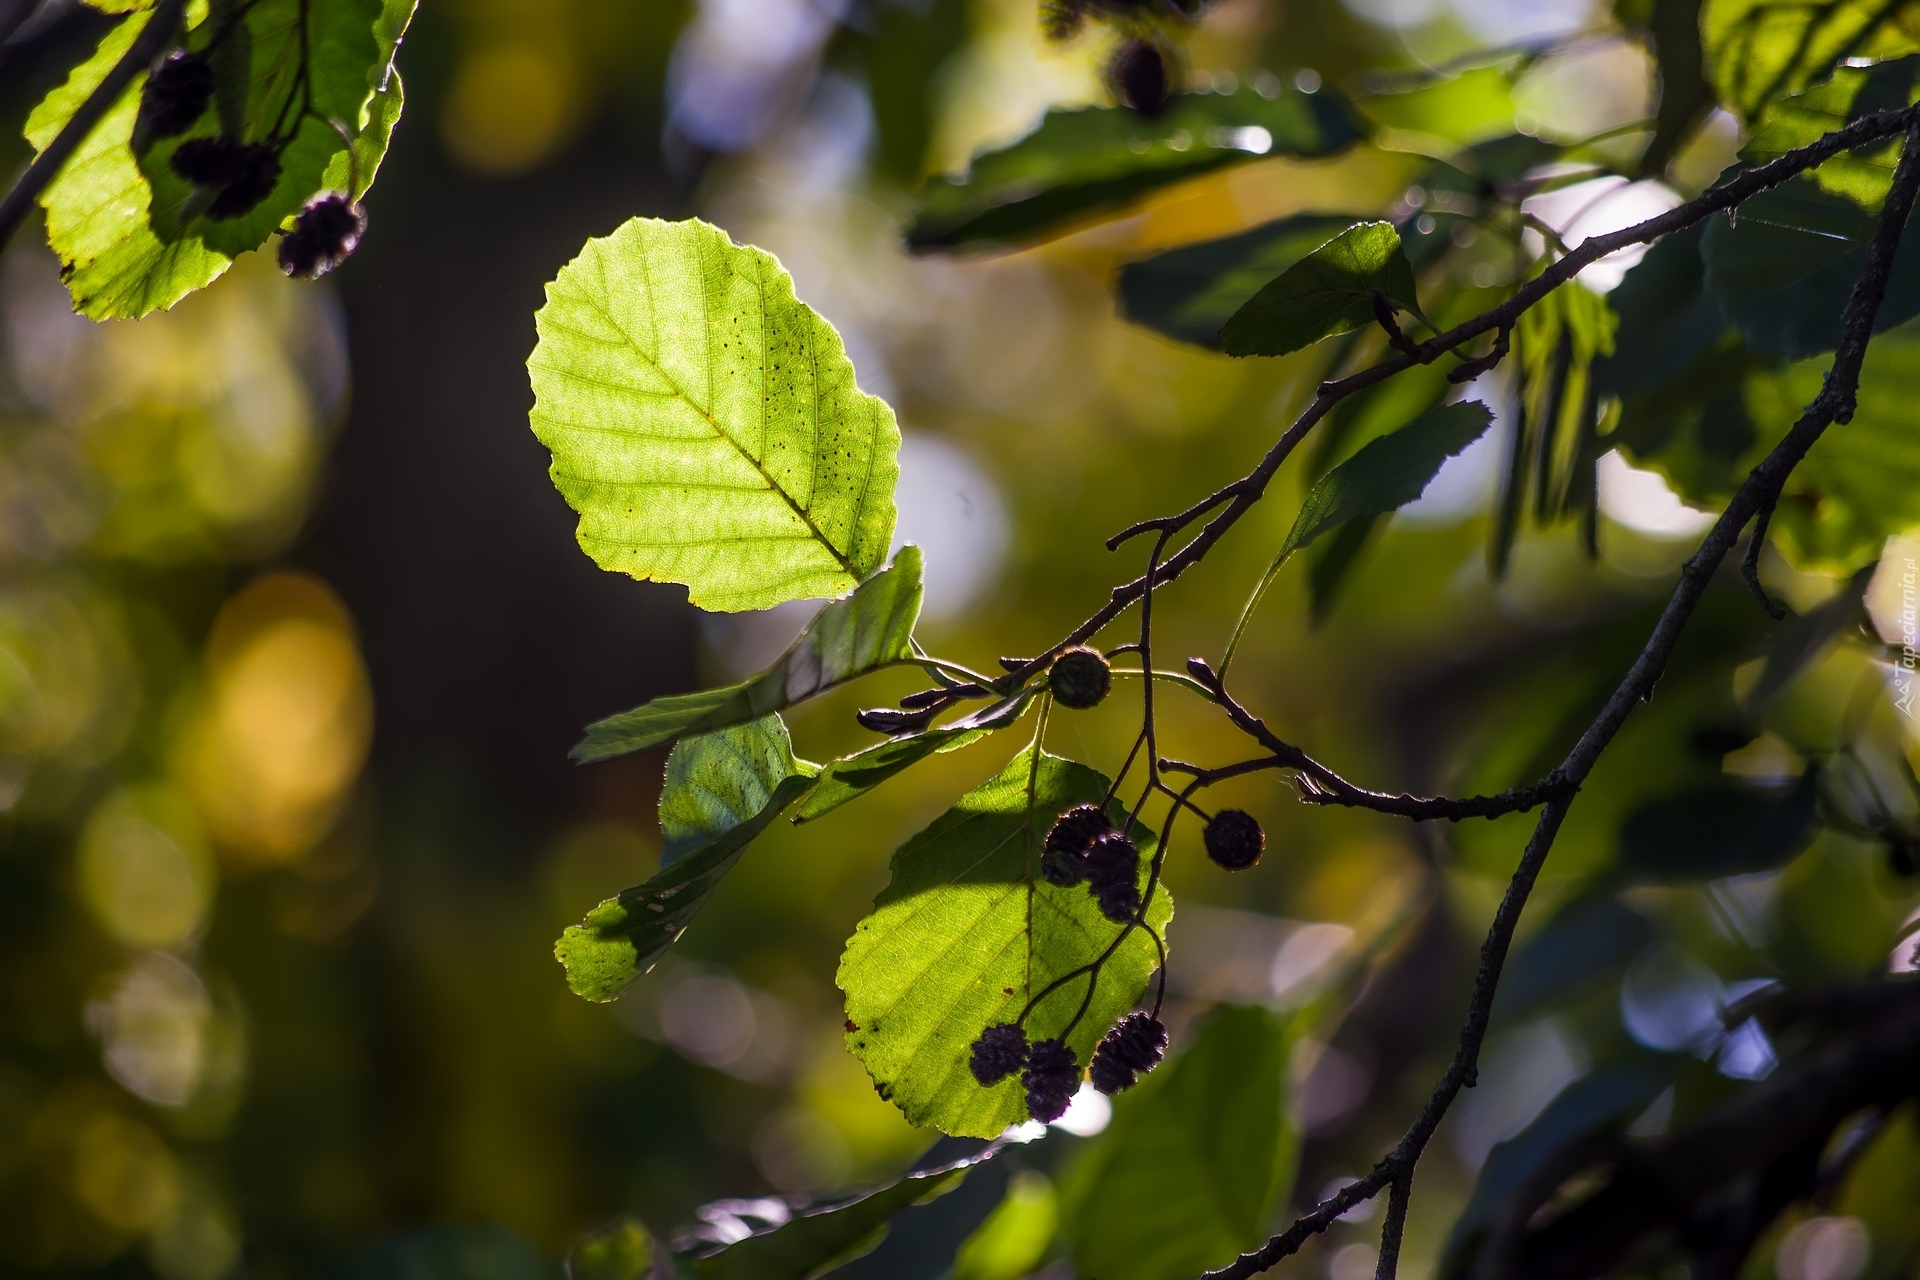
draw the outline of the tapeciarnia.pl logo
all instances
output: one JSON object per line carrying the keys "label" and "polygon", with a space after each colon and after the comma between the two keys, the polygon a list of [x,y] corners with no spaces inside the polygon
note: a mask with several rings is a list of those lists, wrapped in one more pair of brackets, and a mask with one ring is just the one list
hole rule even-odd
{"label": "tapeciarnia.pl logo", "polygon": [[1902,579],[1901,609],[1898,616],[1902,647],[1895,660],[1894,683],[1896,708],[1911,719],[1915,717],[1915,695],[1916,645],[1920,640],[1917,630],[1916,609],[1916,561],[1912,558],[1905,558]]}

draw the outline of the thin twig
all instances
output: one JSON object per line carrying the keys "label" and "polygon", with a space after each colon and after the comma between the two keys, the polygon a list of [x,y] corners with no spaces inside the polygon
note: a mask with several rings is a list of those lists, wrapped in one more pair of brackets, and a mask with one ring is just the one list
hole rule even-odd
{"label": "thin twig", "polygon": [[141,31],[124,54],[76,110],[52,141],[40,152],[0,203],[0,248],[4,248],[39,197],[137,75],[149,68],[159,54],[173,42],[186,6],[186,0],[159,0]]}

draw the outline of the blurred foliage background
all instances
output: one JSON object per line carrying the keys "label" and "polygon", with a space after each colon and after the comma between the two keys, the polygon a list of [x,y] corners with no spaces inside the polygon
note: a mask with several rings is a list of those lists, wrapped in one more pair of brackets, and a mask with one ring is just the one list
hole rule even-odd
{"label": "blurred foliage background", "polygon": [[[288,283],[257,256],[164,316],[95,326],[71,315],[50,254],[25,234],[0,263],[0,1270],[33,1275],[548,1276],[576,1237],[625,1210],[677,1223],[714,1198],[833,1190],[893,1175],[926,1148],[842,1048],[834,961],[900,843],[1018,747],[990,740],[813,824],[765,837],[668,961],[610,1008],[568,994],[550,942],[584,907],[652,870],[662,753],[581,769],[565,760],[580,725],[615,708],[751,671],[780,650],[808,611],[700,618],[680,590],[603,575],[580,554],[524,414],[539,287],[584,241],[633,214],[701,215],[778,254],[904,424],[901,537],[927,549],[929,641],[976,667],[1050,643],[1135,568],[1100,549],[1107,534],[1241,475],[1310,393],[1322,355],[1243,363],[1170,342],[1115,315],[1109,284],[1122,263],[1290,213],[1396,208],[1426,161],[1383,140],[1327,162],[1257,161],[1168,190],[1124,218],[1026,252],[916,259],[899,240],[918,182],[1029,130],[1049,106],[1100,101],[1101,37],[1047,46],[1028,0],[429,0],[400,55],[411,95],[359,255],[323,286]],[[1751,983],[1884,972],[1918,901],[1873,842],[1829,831],[1782,871],[1608,894],[1622,818],[1681,776],[1797,777],[1813,743],[1866,734],[1868,784],[1920,750],[1868,645],[1831,648],[1768,703],[1768,732],[1729,754],[1695,732],[1753,687],[1753,653],[1705,643],[1597,772],[1549,867],[1529,928],[1570,904],[1596,921],[1502,1008],[1481,1074],[1422,1170],[1405,1266],[1429,1274],[1486,1158],[1577,1081],[1661,1053],[1685,1065],[1636,1124],[1765,1073],[1774,1050],[1756,1026],[1717,1037],[1717,1009]],[[1324,626],[1310,626],[1303,575],[1282,577],[1237,660],[1243,697],[1349,775],[1392,788],[1497,789],[1523,779],[1628,660],[1704,517],[1616,454],[1601,466],[1599,559],[1571,525],[1524,534],[1498,583],[1482,552],[1501,453],[1498,428],[1387,529]],[[1527,829],[1525,818],[1443,830],[1300,804],[1266,777],[1229,797],[1262,817],[1271,853],[1244,878],[1173,860],[1175,1034],[1218,1001],[1319,1010],[1291,1051],[1287,1124],[1305,1143],[1291,1199],[1306,1204],[1390,1143],[1450,1052],[1478,939]],[[1466,145],[1513,133],[1588,138],[1645,118],[1654,82],[1646,48],[1586,0],[1219,0],[1186,50],[1188,84],[1225,90],[1267,75],[1360,88],[1486,49],[1589,33],[1516,75],[1460,82],[1394,127]],[[1003,1207],[961,1250],[955,1276],[1071,1275],[1054,1241],[1061,1185],[1108,1118],[1082,1107],[939,1226],[856,1265],[862,1274],[937,1277],[1006,1185]],[[1783,1280],[1909,1274],[1920,1235],[1920,1142],[1910,1124],[1885,1129],[1872,1181],[1762,1250]],[[105,19],[67,0],[0,3],[0,162],[18,164],[25,110],[98,40]],[[1160,623],[1166,647],[1215,652],[1292,516],[1298,477],[1183,583]],[[1734,124],[1716,116],[1659,183],[1587,193],[1619,226],[1707,185],[1734,154]],[[885,700],[871,684],[793,716],[798,749],[817,758],[867,742],[850,712]],[[1131,724],[1117,706],[1054,721],[1053,749],[1113,769]],[[1342,1222],[1284,1272],[1350,1280],[1372,1273],[1371,1226]],[[1885,641],[1897,639],[1898,568],[1920,545],[1895,539],[1866,595]],[[1803,613],[1843,586],[1773,561],[1768,580]],[[1752,627],[1752,602],[1729,590],[1695,624],[1715,636]],[[1197,742],[1198,710],[1169,699],[1162,733]]]}

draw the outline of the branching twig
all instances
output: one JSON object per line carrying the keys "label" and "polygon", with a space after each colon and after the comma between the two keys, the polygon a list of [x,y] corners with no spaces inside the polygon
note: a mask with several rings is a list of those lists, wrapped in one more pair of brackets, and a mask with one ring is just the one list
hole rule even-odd
{"label": "branching twig", "polygon": [[186,0],[159,0],[141,31],[126,52],[76,110],[52,141],[40,152],[0,203],[0,249],[7,244],[38,198],[138,74],[143,73],[174,40],[186,6]]}
{"label": "branching twig", "polygon": [[[1240,1280],[1271,1268],[1356,1202],[1410,1173],[1455,1097],[1476,1079],[1478,1058],[1509,945],[1528,897],[1572,803],[1572,796],[1637,705],[1649,698],[1685,626],[1718,569],[1750,521],[1776,500],[1791,472],[1830,424],[1851,419],[1866,348],[1885,293],[1894,258],[1920,182],[1920,117],[1911,108],[1896,114],[1907,137],[1881,217],[1845,311],[1841,337],[1823,388],[1789,432],[1748,475],[1682,571],[1681,578],[1647,642],[1620,684],[1556,771],[1569,790],[1548,800],[1485,938],[1469,1007],[1452,1061],[1423,1108],[1393,1151],[1370,1173],[1261,1246],[1209,1275],[1206,1280]],[[1591,239],[1517,294],[1517,298],[1587,252]],[[1715,190],[1727,193],[1771,164]],[[1592,1274],[1590,1248],[1581,1274]],[[1817,148],[1841,136],[1837,132],[1813,145]],[[1688,225],[1684,219],[1660,232]]]}

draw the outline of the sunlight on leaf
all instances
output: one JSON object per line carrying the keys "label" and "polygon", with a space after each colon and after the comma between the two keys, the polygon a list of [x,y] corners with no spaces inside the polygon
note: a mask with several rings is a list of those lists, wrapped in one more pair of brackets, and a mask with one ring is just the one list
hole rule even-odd
{"label": "sunlight on leaf", "polygon": [[833,326],[795,297],[791,277],[770,254],[734,244],[725,232],[704,222],[633,218],[608,237],[591,240],[547,288],[547,302],[535,316],[539,341],[528,362],[535,398],[533,431],[552,452],[551,478],[580,517],[578,541],[597,564],[638,578],[683,583],[701,608],[739,612],[844,592],[881,567],[894,526],[900,435],[891,408],[856,387],[854,369]]}
{"label": "sunlight on leaf", "polygon": [[[211,136],[219,127],[213,107],[186,133],[135,155],[131,139],[142,85],[131,85],[42,195],[50,242],[64,263],[75,309],[91,318],[136,317],[168,306],[221,275],[238,255],[267,243],[275,229],[328,184],[347,185],[346,148],[327,120],[338,120],[353,133],[361,190],[365,190],[384,153],[402,102],[399,81],[390,63],[413,10],[412,0],[260,0],[244,14],[255,74],[241,112],[248,139],[264,135],[293,85],[286,68],[297,63],[301,14],[312,34],[309,62],[314,115],[301,121],[281,159],[281,175],[264,201],[243,216],[221,220],[205,217],[191,187],[165,166],[174,149],[189,138]],[[46,147],[145,25],[147,15],[137,11],[108,33],[95,53],[37,106],[27,121],[25,136],[37,149]],[[190,48],[203,45],[210,29],[205,21],[187,38]]]}
{"label": "sunlight on leaf", "polygon": [[1845,58],[1892,58],[1916,49],[1910,29],[1916,6],[1879,0],[1707,0],[1701,15],[1701,31],[1710,77],[1723,105],[1747,121],[1756,120],[1770,103],[1818,80]]}
{"label": "sunlight on leaf", "polygon": [[[1029,1117],[1017,1078],[983,1090],[967,1067],[971,1043],[988,1024],[1016,1019],[1028,1000],[1056,978],[1097,957],[1122,928],[1104,917],[1086,887],[1058,888],[1037,875],[1040,844],[1058,813],[1075,804],[1101,802],[1108,780],[1083,765],[1028,749],[904,845],[891,859],[892,880],[847,944],[836,981],[846,995],[847,1045],[909,1121],[961,1136],[990,1137]],[[1133,930],[1102,969],[1090,1002],[1067,1041],[1082,1067],[1106,1029],[1134,1003],[1158,962],[1154,943],[1143,931]],[[1086,982],[1075,980],[1045,997],[1027,1022],[1030,1040],[1059,1035],[1087,993]],[[1162,885],[1148,908],[1147,924],[1161,932],[1172,915],[1172,900]],[[1144,868],[1154,846],[1149,832],[1134,830]]]}

